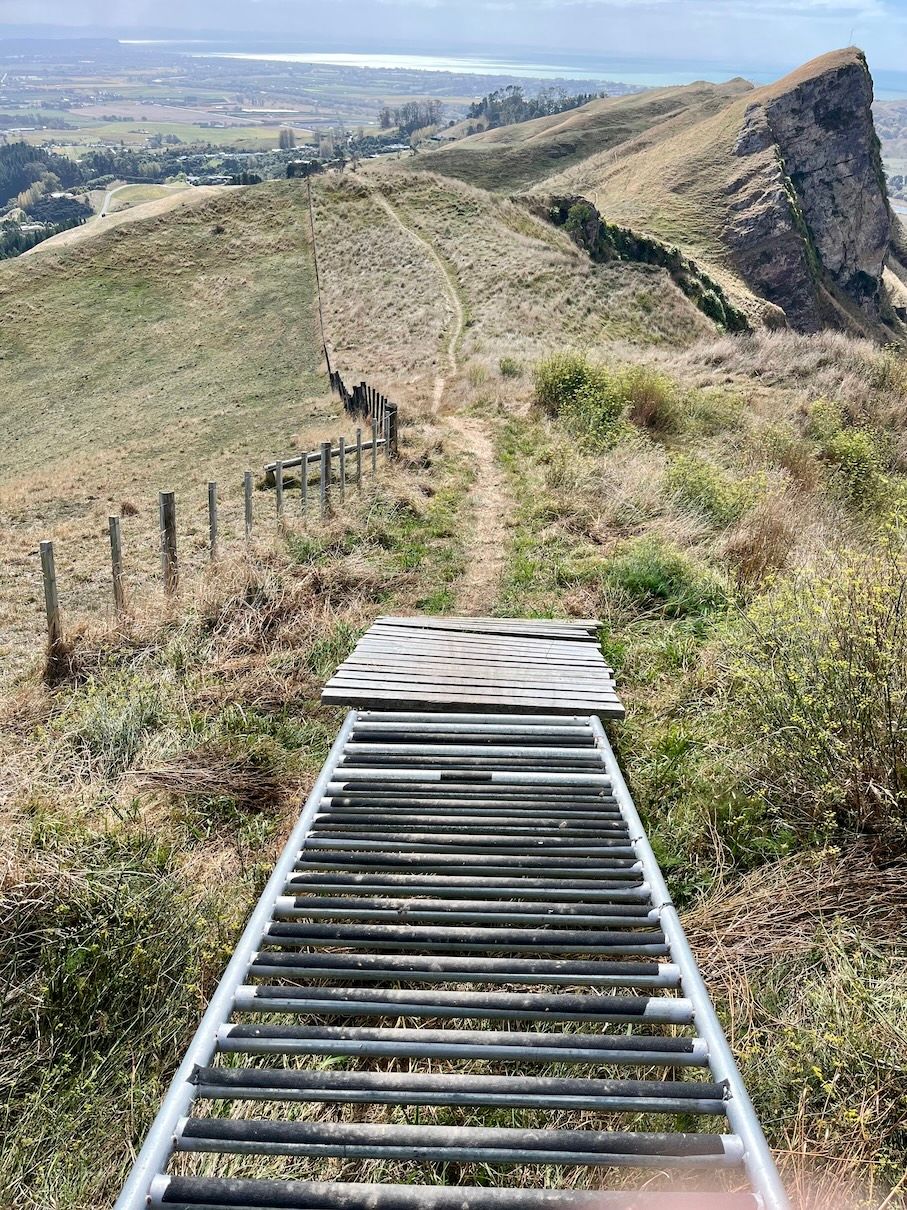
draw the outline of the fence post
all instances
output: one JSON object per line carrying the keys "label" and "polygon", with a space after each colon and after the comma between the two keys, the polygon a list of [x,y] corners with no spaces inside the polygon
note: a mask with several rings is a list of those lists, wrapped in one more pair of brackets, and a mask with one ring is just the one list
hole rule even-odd
{"label": "fence post", "polygon": [[52,655],[62,644],[62,626],[58,600],[55,568],[53,542],[46,540],[40,542],[40,552],[42,567],[45,603],[47,620],[49,649]]}
{"label": "fence post", "polygon": [[362,470],[362,431],[361,427],[357,427],[356,434],[356,483],[357,489],[361,490]]}
{"label": "fence post", "polygon": [[386,410],[383,414],[382,430],[384,439],[384,451],[386,460],[390,458],[390,418]]}
{"label": "fence post", "polygon": [[390,456],[396,457],[398,453],[398,432],[397,428],[398,416],[398,410],[396,405],[388,404],[387,410],[388,452]]}
{"label": "fence post", "polygon": [[284,510],[283,489],[283,461],[277,461],[275,469],[276,502],[278,522],[282,522]]}
{"label": "fence post", "polygon": [[245,526],[245,535],[247,540],[251,537],[253,522],[253,475],[251,470],[247,470],[244,474],[244,504]]}
{"label": "fence post", "polygon": [[114,603],[117,614],[122,614],[125,609],[125,595],[122,557],[121,524],[120,517],[112,514],[109,518],[109,529]]}
{"label": "fence post", "polygon": [[304,516],[307,512],[308,476],[308,452],[304,452],[302,456],[300,479],[301,495],[301,509]]}
{"label": "fence post", "polygon": [[217,558],[218,550],[218,494],[216,481],[209,481],[208,486],[209,547],[209,554],[212,561]]}
{"label": "fence post", "polygon": [[371,421],[372,435],[371,455],[372,467],[372,473],[374,477],[377,472],[377,459],[378,435],[377,420],[373,414]]}
{"label": "fence post", "polygon": [[328,512],[330,503],[330,479],[332,448],[331,442],[321,442],[320,481],[320,492],[321,512],[322,516],[326,516]]}
{"label": "fence post", "polygon": [[339,437],[339,482],[340,498],[342,502],[345,498],[346,478],[346,440],[344,436]]}
{"label": "fence post", "polygon": [[169,595],[175,593],[178,587],[178,567],[175,496],[173,492],[159,492],[161,556],[162,574],[165,591]]}

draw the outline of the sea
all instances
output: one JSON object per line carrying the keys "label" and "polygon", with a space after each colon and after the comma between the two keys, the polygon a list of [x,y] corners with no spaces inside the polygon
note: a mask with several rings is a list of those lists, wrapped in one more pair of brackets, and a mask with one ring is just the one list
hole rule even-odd
{"label": "sea", "polygon": [[[528,56],[482,56],[467,54],[446,55],[378,52],[359,52],[344,50],[276,49],[265,43],[254,44],[223,41],[122,40],[124,45],[156,45],[197,57],[213,57],[321,65],[333,65],[362,69],[453,74],[548,80],[564,79],[594,83],[618,82],[639,87],[655,87],[686,84],[699,80],[718,82],[741,76],[758,85],[776,80],[800,64],[796,62],[762,65],[710,61],[621,59],[563,54],[544,59]],[[873,70],[876,99],[907,99],[907,71]]]}

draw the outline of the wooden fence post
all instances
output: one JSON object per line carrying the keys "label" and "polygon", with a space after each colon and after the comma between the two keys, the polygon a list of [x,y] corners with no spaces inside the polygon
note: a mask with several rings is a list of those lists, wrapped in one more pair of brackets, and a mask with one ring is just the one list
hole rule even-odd
{"label": "wooden fence post", "polygon": [[175,593],[178,587],[179,576],[178,569],[175,496],[173,492],[160,492],[159,497],[161,554],[162,575],[165,590],[168,595]]}
{"label": "wooden fence post", "polygon": [[327,516],[330,504],[330,481],[332,448],[331,441],[321,442],[320,481],[320,490],[321,512],[322,516]]}
{"label": "wooden fence post", "polygon": [[345,499],[346,479],[346,440],[344,436],[339,437],[339,490],[341,502]]}
{"label": "wooden fence post", "polygon": [[244,474],[244,503],[245,525],[245,535],[247,540],[251,537],[253,522],[253,475],[251,470],[247,470]]}
{"label": "wooden fence post", "polygon": [[302,457],[300,477],[301,481],[301,509],[304,516],[307,512],[308,476],[308,452],[304,452]]}
{"label": "wooden fence post", "polygon": [[276,502],[278,522],[282,522],[284,513],[283,472],[283,461],[277,461],[275,469]]}
{"label": "wooden fence post", "polygon": [[209,481],[208,488],[209,547],[209,556],[212,561],[217,558],[218,550],[218,494],[216,481]]}
{"label": "wooden fence post", "polygon": [[397,406],[388,404],[387,409],[387,418],[388,450],[389,456],[396,457],[398,453]]}
{"label": "wooden fence post", "polygon": [[52,655],[62,644],[62,628],[57,591],[53,542],[46,540],[40,542],[40,552],[42,567],[49,648]]}
{"label": "wooden fence post", "polygon": [[356,483],[357,489],[361,490],[362,472],[362,431],[361,427],[357,427],[356,434]]}
{"label": "wooden fence post", "polygon": [[113,592],[115,608],[118,615],[123,613],[125,609],[125,593],[122,557],[121,524],[120,517],[112,514],[109,518],[109,534],[110,540]]}

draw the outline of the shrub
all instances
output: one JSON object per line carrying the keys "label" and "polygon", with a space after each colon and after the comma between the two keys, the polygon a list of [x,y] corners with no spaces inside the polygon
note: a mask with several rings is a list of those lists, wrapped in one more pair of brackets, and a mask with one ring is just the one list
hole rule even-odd
{"label": "shrub", "polygon": [[821,469],[812,444],[786,426],[778,425],[769,425],[759,434],[758,443],[759,450],[767,463],[783,470],[805,491],[815,491],[820,481]]}
{"label": "shrub", "polygon": [[840,405],[828,399],[821,398],[814,401],[809,407],[807,412],[806,433],[823,446],[836,434],[840,431],[843,425],[843,414]]}
{"label": "shrub", "polygon": [[885,481],[882,470],[884,460],[875,437],[867,429],[856,427],[845,427],[841,406],[824,399],[819,399],[812,404],[808,412],[807,431],[818,444],[821,456],[832,469],[832,487],[843,500],[856,507],[874,507],[878,505]]}
{"label": "shrub", "polygon": [[803,830],[825,834],[839,826],[895,837],[902,846],[907,834],[907,567],[903,555],[890,554],[869,559],[848,558],[829,570],[782,583],[751,607],[729,648],[734,726],[753,791],[761,794],[781,819]]}
{"label": "shrub", "polygon": [[878,503],[884,483],[881,467],[881,458],[875,441],[870,433],[861,429],[846,429],[836,433],[825,443],[824,454],[832,469],[832,481],[836,492],[849,503],[858,507],[875,507]]}
{"label": "shrub", "polygon": [[568,351],[555,354],[536,364],[534,375],[536,401],[548,414],[566,419],[572,426],[597,441],[607,444],[613,440],[624,417],[639,427],[652,432],[674,432],[681,426],[681,403],[676,387],[668,377],[644,366],[628,366],[617,371],[590,362],[581,354]]}
{"label": "shrub", "polygon": [[636,601],[656,607],[669,616],[700,615],[723,608],[727,598],[726,590],[719,577],[708,569],[696,564],[676,547],[653,537],[645,537],[628,544],[611,559],[606,574],[606,583],[624,592]]}
{"label": "shrub", "polygon": [[523,370],[522,364],[514,358],[507,356],[500,358],[499,365],[499,369],[500,375],[504,378],[518,378],[522,376]]}
{"label": "shrub", "polygon": [[604,367],[589,362],[583,355],[573,352],[560,352],[537,363],[534,373],[536,401],[548,414],[565,420],[572,429],[598,445],[610,445],[616,437],[624,411],[625,401],[620,391],[618,379]]}
{"label": "shrub", "polygon": [[666,476],[666,485],[679,499],[696,508],[717,524],[727,526],[738,518],[746,505],[748,497],[746,486],[731,481],[713,464],[704,459],[689,455],[678,455],[669,465]]}

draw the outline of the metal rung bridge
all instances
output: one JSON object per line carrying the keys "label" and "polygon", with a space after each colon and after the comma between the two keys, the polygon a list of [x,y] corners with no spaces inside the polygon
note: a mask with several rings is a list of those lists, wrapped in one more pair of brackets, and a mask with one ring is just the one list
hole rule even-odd
{"label": "metal rung bridge", "polygon": [[[172,1083],[116,1207],[383,1210],[551,1210],[783,1210],[788,1204],[766,1142],[604,730],[598,717],[351,710]],[[614,1180],[616,1169],[641,1170],[644,1192],[627,1172]],[[534,1111],[532,1129],[515,1123],[523,1110]],[[652,1169],[665,1175],[652,1190]]]}

